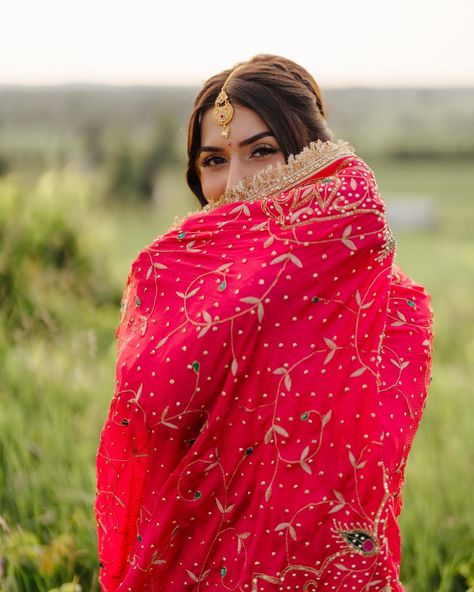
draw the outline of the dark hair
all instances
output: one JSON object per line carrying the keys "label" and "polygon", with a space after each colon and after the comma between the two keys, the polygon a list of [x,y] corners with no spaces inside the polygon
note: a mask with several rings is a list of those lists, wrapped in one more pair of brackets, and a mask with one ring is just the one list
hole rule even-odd
{"label": "dark hair", "polygon": [[302,67],[290,60],[276,55],[260,54],[255,56],[247,62],[242,62],[231,68],[213,76],[206,81],[195,100],[188,128],[188,160],[186,178],[188,185],[203,206],[207,204],[196,168],[197,152],[201,143],[201,121],[203,113],[213,107],[222,86],[228,76],[235,67],[245,64],[229,81],[227,91],[230,100],[256,111],[269,126],[280,146],[287,162],[289,154],[297,154],[312,141],[319,139],[323,141],[333,140],[333,135],[326,122],[326,110],[319,87],[313,77]]}

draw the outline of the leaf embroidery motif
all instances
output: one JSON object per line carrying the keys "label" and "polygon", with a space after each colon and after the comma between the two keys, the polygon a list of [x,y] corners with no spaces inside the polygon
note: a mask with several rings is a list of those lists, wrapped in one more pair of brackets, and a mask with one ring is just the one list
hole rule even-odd
{"label": "leaf embroidery motif", "polygon": [[162,424],[175,429],[178,429],[178,426],[170,422],[166,421],[165,420],[169,407],[169,405],[167,405],[163,411],[161,417],[161,422]]}
{"label": "leaf embroidery motif", "polygon": [[400,326],[404,325],[407,321],[406,322],[406,318],[404,315],[401,311],[397,311],[397,316],[398,316],[400,320],[398,321],[393,322],[391,326]]}
{"label": "leaf embroidery motif", "polygon": [[237,535],[238,542],[237,549],[237,553],[239,554],[241,550],[242,546],[242,539],[248,538],[248,537],[250,534],[250,532],[246,532]]}
{"label": "leaf embroidery motif", "polygon": [[139,400],[141,396],[143,388],[143,383],[141,383],[136,393],[135,397],[129,399],[128,402],[134,403],[138,403]]}
{"label": "leaf embroidery motif", "polygon": [[352,231],[352,225],[348,225],[343,232],[341,239],[341,242],[347,247],[352,250],[357,250],[356,246],[355,245],[352,240],[349,239],[350,234]]}
{"label": "leaf embroidery motif", "polygon": [[234,508],[235,504],[232,504],[226,508],[224,508],[218,498],[216,496],[215,500],[220,512],[223,513],[227,513],[231,511]]}
{"label": "leaf embroidery motif", "polygon": [[350,376],[351,377],[357,377],[361,375],[366,371],[367,367],[363,366],[365,367],[361,367],[353,372]]}
{"label": "leaf embroidery motif", "polygon": [[302,452],[301,454],[300,461],[300,465],[308,474],[312,474],[312,472],[311,468],[307,462],[305,460],[308,455],[309,451],[309,446],[306,446]]}
{"label": "leaf embroidery motif", "polygon": [[269,429],[265,435],[264,440],[265,443],[269,443],[271,439],[273,432],[274,431],[278,433],[287,438],[289,437],[289,435],[287,431],[281,426],[274,424],[269,428]]}
{"label": "leaf embroidery motif", "polygon": [[332,416],[332,410],[329,410],[324,416],[322,422],[322,426],[324,427],[328,423]]}
{"label": "leaf embroidery motif", "polygon": [[296,533],[293,526],[289,523],[284,522],[277,525],[274,530],[277,531],[287,529],[292,539],[296,541],[297,539]]}
{"label": "leaf embroidery motif", "polygon": [[265,494],[265,501],[268,501],[270,499],[272,492],[272,485],[270,484],[267,488]]}

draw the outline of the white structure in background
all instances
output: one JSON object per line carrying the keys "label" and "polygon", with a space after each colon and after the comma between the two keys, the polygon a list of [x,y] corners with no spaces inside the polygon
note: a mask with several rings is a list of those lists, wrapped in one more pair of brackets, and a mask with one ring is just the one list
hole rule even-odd
{"label": "white structure in background", "polygon": [[383,192],[382,195],[386,205],[386,212],[390,225],[393,230],[410,230],[434,228],[438,225],[439,219],[439,213],[434,199],[429,195],[405,193],[397,193]]}

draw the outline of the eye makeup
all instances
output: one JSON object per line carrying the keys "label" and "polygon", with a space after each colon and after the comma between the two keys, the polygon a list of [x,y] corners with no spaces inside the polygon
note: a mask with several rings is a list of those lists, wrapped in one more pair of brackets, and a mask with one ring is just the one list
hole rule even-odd
{"label": "eye makeup", "polygon": [[[257,156],[257,158],[262,158],[270,154],[276,153],[280,150],[274,146],[266,144],[256,146],[253,150],[252,155],[258,152],[264,153],[260,156]],[[209,156],[203,159],[201,163],[201,167],[214,166],[218,166],[212,163],[216,158],[223,160],[224,157],[216,155],[214,156]]]}

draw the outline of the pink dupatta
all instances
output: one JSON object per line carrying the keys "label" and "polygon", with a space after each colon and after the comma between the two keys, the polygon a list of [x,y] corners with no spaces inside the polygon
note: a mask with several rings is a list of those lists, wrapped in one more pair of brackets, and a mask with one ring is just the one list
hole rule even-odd
{"label": "pink dupatta", "polygon": [[347,142],[314,142],[282,167],[264,170],[243,182],[217,202],[186,216],[138,254],[129,273],[122,301],[121,320],[116,332],[118,347],[115,390],[97,454],[97,494],[95,507],[98,529],[101,586],[103,591],[235,591],[248,592],[305,591],[400,591],[400,536],[398,524],[405,465],[425,404],[430,378],[433,330],[430,296],[422,286],[409,279],[394,261],[395,244],[373,173]]}

